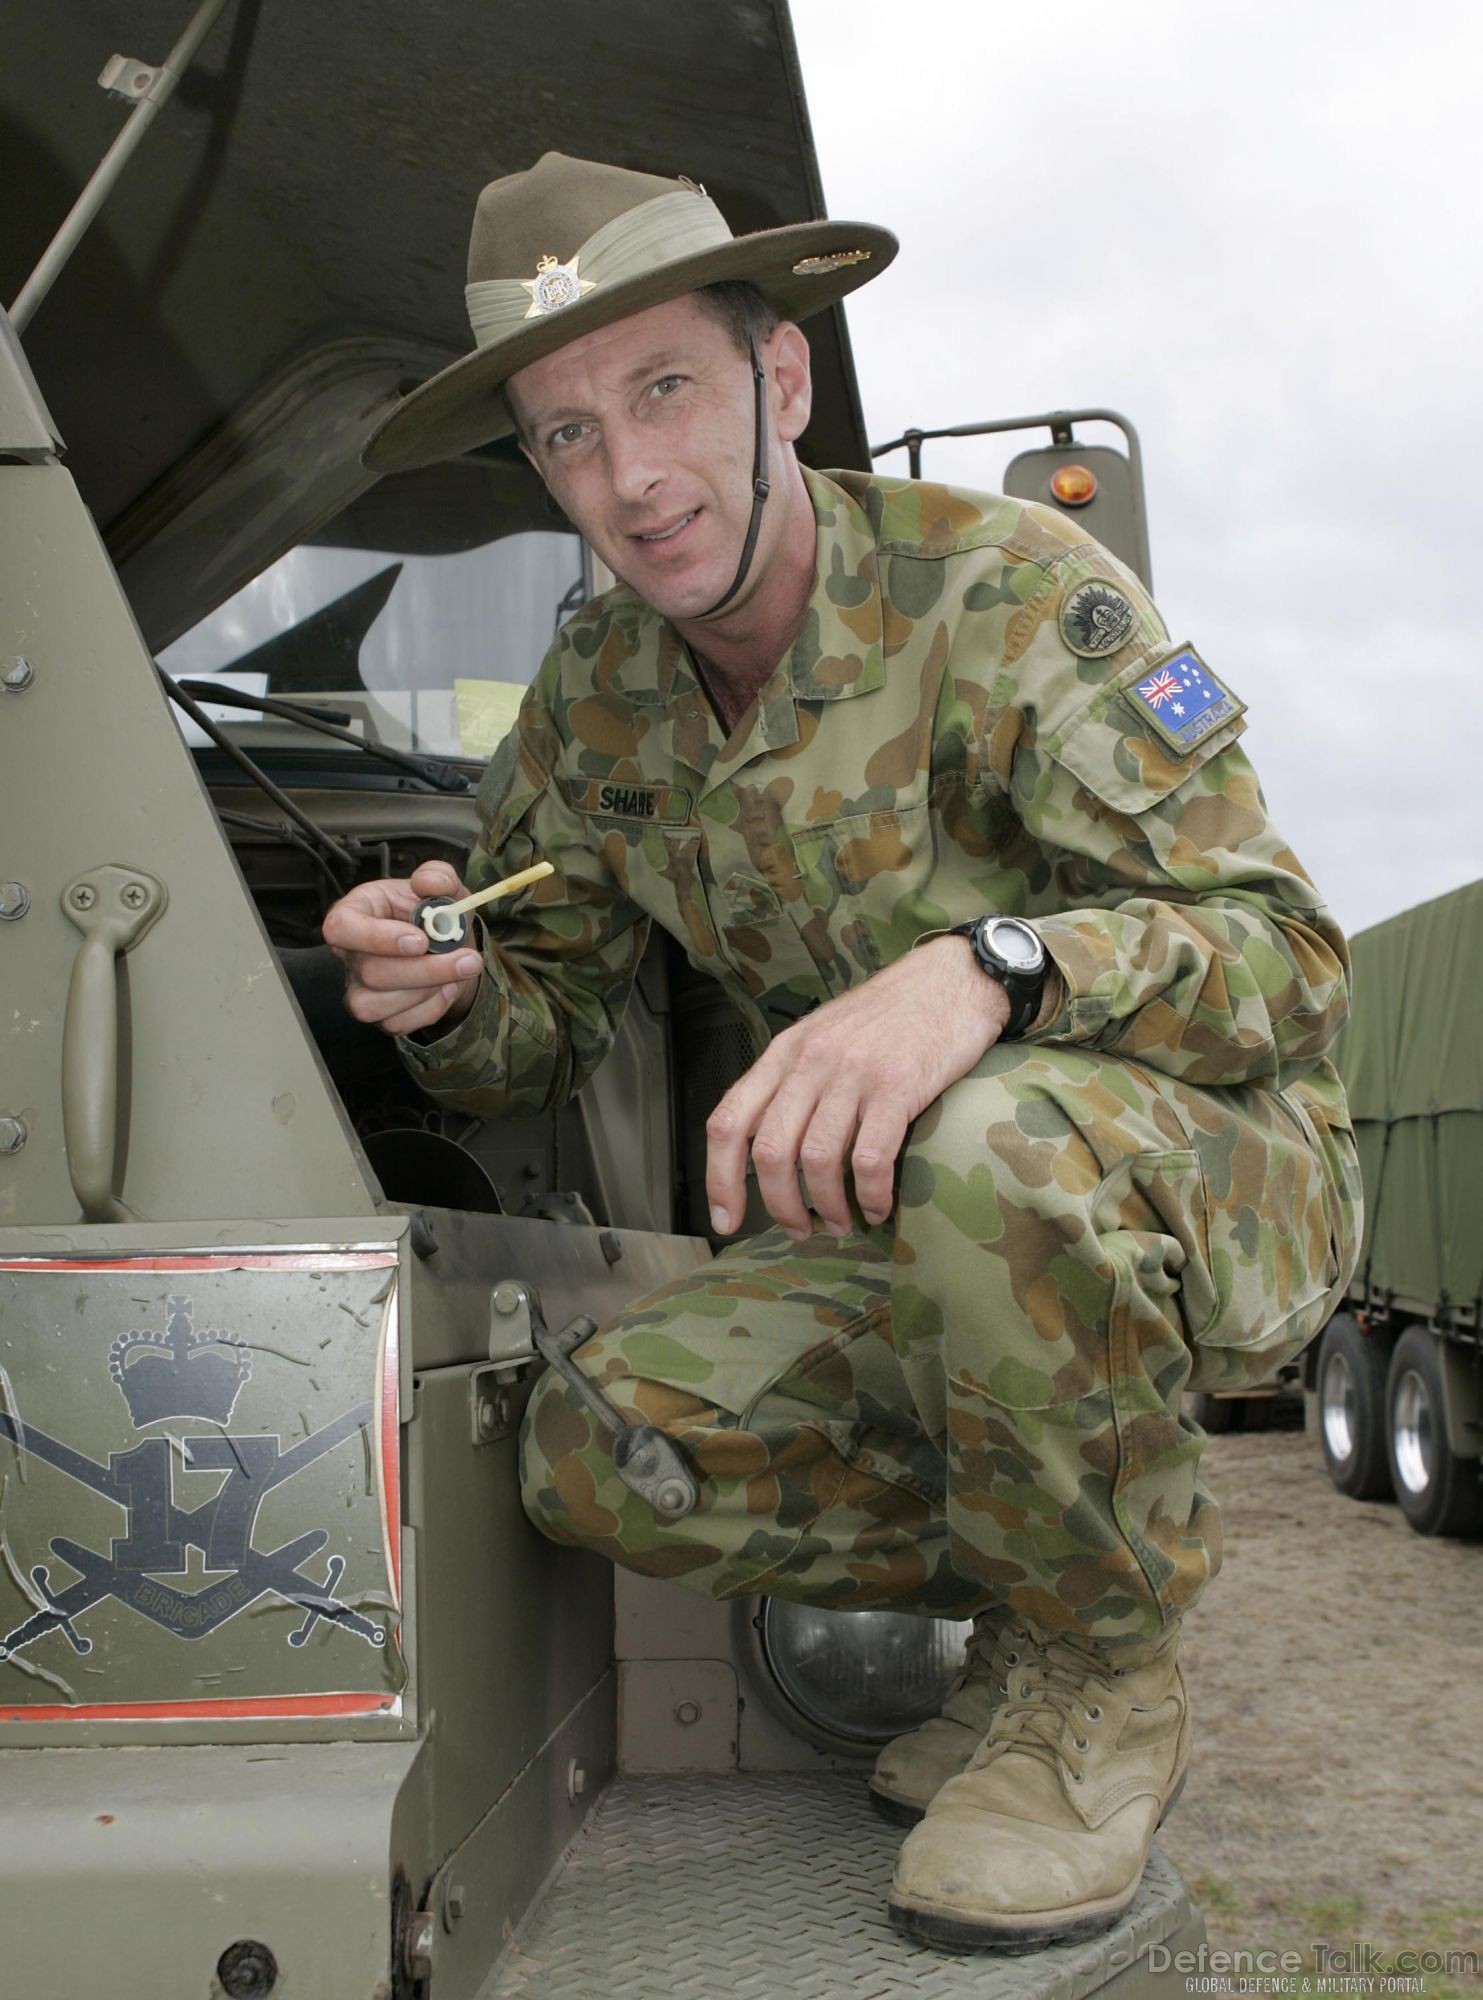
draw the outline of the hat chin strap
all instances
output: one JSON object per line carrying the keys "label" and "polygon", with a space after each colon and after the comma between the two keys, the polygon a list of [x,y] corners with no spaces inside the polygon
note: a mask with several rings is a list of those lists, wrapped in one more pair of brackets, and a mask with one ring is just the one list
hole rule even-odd
{"label": "hat chin strap", "polygon": [[731,583],[723,594],[707,611],[697,614],[696,618],[710,618],[727,606],[740,590],[749,572],[759,534],[763,508],[770,493],[765,415],[765,397],[766,379],[755,335],[749,332],[749,349],[753,377],[755,422],[752,489],[753,503],[737,569]]}

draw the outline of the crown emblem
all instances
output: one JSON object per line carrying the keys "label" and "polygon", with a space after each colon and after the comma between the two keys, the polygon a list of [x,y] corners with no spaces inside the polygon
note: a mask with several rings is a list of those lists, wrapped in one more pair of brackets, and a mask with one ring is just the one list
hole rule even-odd
{"label": "crown emblem", "polygon": [[550,253],[538,260],[536,278],[518,281],[531,296],[532,302],[524,317],[529,319],[560,310],[579,301],[581,297],[595,288],[595,282],[579,276],[580,252],[564,264]]}
{"label": "crown emblem", "polygon": [[109,1353],[109,1373],[125,1398],[135,1429],[169,1418],[190,1417],[226,1426],[238,1395],[251,1373],[251,1349],[222,1330],[192,1331],[192,1300],[182,1295],[169,1296],[166,1333],[134,1330],[114,1340]]}

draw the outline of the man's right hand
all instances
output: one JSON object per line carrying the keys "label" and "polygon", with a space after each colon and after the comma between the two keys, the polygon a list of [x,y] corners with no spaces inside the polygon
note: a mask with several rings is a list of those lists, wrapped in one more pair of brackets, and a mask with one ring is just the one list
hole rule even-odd
{"label": "man's right hand", "polygon": [[358,885],[329,910],[322,926],[324,939],[347,966],[346,1007],[356,1019],[376,1025],[388,1034],[403,1035],[441,1023],[449,1030],[471,1008],[483,968],[479,953],[470,949],[431,955],[425,934],[410,921],[417,902],[431,895],[461,896],[467,893],[454,868],[445,862],[421,863],[410,879],[386,879]]}

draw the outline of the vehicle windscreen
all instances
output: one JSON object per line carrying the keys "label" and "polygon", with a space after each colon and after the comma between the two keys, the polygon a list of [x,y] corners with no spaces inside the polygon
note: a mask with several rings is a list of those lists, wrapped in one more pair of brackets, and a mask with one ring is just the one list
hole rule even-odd
{"label": "vehicle windscreen", "polygon": [[[176,680],[218,680],[245,693],[292,701],[300,697],[348,715],[353,729],[393,746],[451,758],[487,759],[506,732],[558,624],[586,598],[581,543],[571,532],[529,531],[447,554],[408,554],[314,543],[293,549],[159,654],[159,665]],[[254,751],[305,739],[292,724],[205,702],[207,714]],[[206,740],[191,722],[180,718],[187,740],[198,746]]]}

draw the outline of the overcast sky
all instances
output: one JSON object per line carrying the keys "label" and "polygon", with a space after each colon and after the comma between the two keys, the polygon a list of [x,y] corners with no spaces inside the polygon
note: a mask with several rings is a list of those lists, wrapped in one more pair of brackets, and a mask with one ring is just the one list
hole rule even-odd
{"label": "overcast sky", "polygon": [[[903,241],[891,270],[850,299],[848,315],[870,437],[878,442],[904,429],[1075,406],[1110,405],[1134,421],[1144,446],[1155,590],[1174,641],[1190,640],[1249,704],[1247,746],[1278,824],[1351,931],[1483,874],[1483,422],[1483,118],[1483,9],[1464,0],[1379,5],[1370,0],[1064,0],[1043,9],[994,0],[791,0],[829,212],[886,223]],[[990,439],[927,446],[926,474],[993,489],[1011,450]]]}

